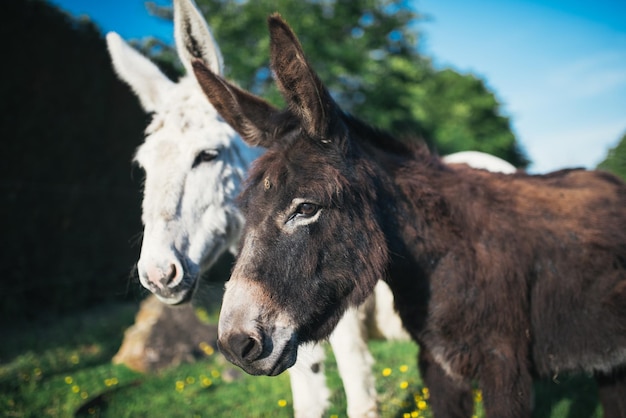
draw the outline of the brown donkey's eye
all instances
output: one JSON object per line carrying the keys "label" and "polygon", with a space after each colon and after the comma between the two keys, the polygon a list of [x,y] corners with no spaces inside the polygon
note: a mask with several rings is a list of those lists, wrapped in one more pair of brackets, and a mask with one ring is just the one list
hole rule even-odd
{"label": "brown donkey's eye", "polygon": [[319,208],[317,205],[310,203],[301,203],[296,209],[296,214],[301,216],[310,217],[316,214]]}

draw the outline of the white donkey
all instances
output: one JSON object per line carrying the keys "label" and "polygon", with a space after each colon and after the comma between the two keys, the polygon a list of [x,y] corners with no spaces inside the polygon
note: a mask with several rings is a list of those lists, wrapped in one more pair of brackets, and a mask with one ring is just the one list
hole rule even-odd
{"label": "white donkey", "polygon": [[[169,80],[153,63],[130,47],[116,33],[108,33],[107,42],[116,72],[136,93],[144,109],[153,114],[152,121],[146,130],[146,138],[134,157],[146,172],[142,210],[144,234],[138,268],[141,283],[165,303],[175,304],[190,300],[201,275],[211,267],[222,253],[229,250],[235,254],[243,219],[233,202],[249,164],[262,151],[250,149],[220,117],[205,97],[193,76],[184,76],[176,83]],[[344,384],[350,417],[374,417],[378,416],[374,380],[371,372],[372,358],[367,348],[360,312],[352,311],[345,316],[330,340]],[[174,1],[174,25],[177,50],[188,74],[193,74],[189,64],[192,56],[200,56],[218,73],[222,73],[222,57],[206,23],[190,0]],[[327,406],[329,395],[323,371],[324,352],[322,347],[313,344],[298,356],[301,360],[290,372],[295,417],[321,417]],[[390,323],[380,328],[384,335],[406,336],[394,312]],[[392,299],[383,304],[393,314]]]}
{"label": "white donkey", "polygon": [[[143,203],[144,235],[138,269],[141,283],[165,303],[176,304],[190,299],[202,273],[208,270],[226,250],[235,254],[243,221],[234,200],[249,164],[263,151],[249,148],[220,117],[205,97],[193,76],[185,75],[176,84],[168,79],[153,63],[130,47],[116,33],[108,33],[107,42],[116,72],[136,93],[144,109],[153,114],[152,121],[146,130],[146,139],[137,151],[135,159],[143,168],[146,174]],[[374,417],[378,416],[374,378],[370,370],[373,361],[366,344],[368,334],[390,339],[408,339],[393,308],[393,296],[381,280],[373,297],[358,311],[348,311],[329,339],[345,387],[349,417]],[[222,74],[222,56],[205,21],[190,0],[174,0],[174,25],[177,50],[188,74],[194,74],[190,66],[191,56],[200,57],[218,74]],[[320,346],[310,345],[298,354],[298,362],[290,371],[295,417],[321,417],[328,404],[329,393],[323,371],[324,350]],[[460,161],[483,168],[491,168],[480,161],[485,154],[467,155]]]}

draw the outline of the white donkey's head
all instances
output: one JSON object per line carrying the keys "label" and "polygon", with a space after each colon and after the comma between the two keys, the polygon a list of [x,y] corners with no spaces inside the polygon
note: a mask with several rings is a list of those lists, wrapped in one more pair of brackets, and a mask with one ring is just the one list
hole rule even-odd
{"label": "white donkey's head", "polygon": [[220,117],[201,91],[193,74],[190,64],[192,57],[202,59],[217,73],[222,73],[222,56],[205,21],[190,0],[174,0],[174,25],[177,50],[188,74],[175,83],[169,80],[152,62],[129,46],[115,33],[107,34],[107,44],[116,72],[135,92],[145,110],[153,114],[151,122],[147,128],[145,141],[137,150],[135,160],[145,171],[144,195],[142,203],[144,232],[138,271],[141,283],[162,301],[172,305],[191,299],[201,275],[228,249],[234,252],[243,220],[233,203],[248,164],[256,155]]}

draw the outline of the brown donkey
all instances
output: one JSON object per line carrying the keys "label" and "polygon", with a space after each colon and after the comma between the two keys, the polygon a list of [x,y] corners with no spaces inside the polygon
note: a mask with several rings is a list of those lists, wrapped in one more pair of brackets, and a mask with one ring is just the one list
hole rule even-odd
{"label": "brown donkey", "polygon": [[431,392],[432,407],[436,417],[470,417],[472,412],[471,383],[476,382],[483,392],[487,417],[525,417],[530,415],[532,377],[582,371],[596,375],[605,416],[626,417],[626,185],[608,173],[569,169],[542,176],[506,175],[445,165],[425,147],[405,144],[341,111],[310,66],[294,33],[277,14],[269,18],[272,70],[289,107],[282,112],[213,73],[200,61],[194,62],[195,73],[212,104],[249,144],[270,148],[252,167],[245,189],[239,198],[246,221],[243,243],[224,297],[219,326],[219,345],[228,359],[252,374],[277,375],[294,364],[299,344],[326,339],[346,309],[361,304],[381,278],[389,282],[403,324],[421,348],[418,367]]}

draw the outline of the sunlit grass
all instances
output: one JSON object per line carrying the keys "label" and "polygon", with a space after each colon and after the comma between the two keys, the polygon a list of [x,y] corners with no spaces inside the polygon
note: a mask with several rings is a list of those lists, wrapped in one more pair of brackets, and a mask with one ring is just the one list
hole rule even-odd
{"label": "sunlit grass", "polygon": [[[121,343],[124,330],[132,324],[137,306],[125,305],[40,323],[3,331],[9,337],[0,349],[0,417],[155,417],[291,417],[294,411],[287,372],[273,378],[249,376],[231,365],[206,341],[198,347],[205,357],[194,364],[185,364],[156,374],[144,375],[110,362]],[[381,416],[387,418],[431,418],[430,392],[421,379],[416,369],[417,346],[410,342],[371,341],[369,347],[376,361],[373,368],[376,378]],[[568,378],[563,376],[557,382],[540,382],[536,385],[535,408],[537,417],[554,417],[585,418],[602,416],[595,392],[595,383],[587,377]],[[325,365],[328,384],[331,390],[331,405],[326,417],[346,417],[346,400],[331,350],[327,347],[328,359]],[[475,417],[484,417],[482,392],[474,391]]]}

